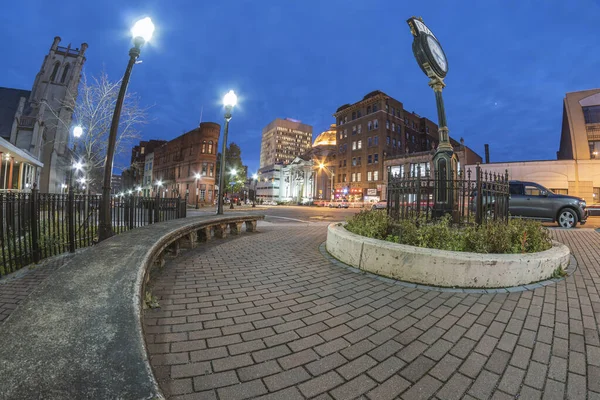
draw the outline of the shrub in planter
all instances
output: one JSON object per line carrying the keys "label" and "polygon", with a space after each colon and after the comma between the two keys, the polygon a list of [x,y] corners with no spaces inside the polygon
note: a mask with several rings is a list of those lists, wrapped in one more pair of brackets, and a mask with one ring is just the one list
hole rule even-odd
{"label": "shrub in planter", "polygon": [[512,219],[507,223],[499,221],[489,221],[480,226],[472,225],[461,227],[453,224],[450,216],[446,216],[436,221],[427,221],[423,218],[416,218],[398,221],[392,221],[384,211],[362,211],[347,220],[346,230],[364,236],[413,246],[445,250],[481,253],[496,253],[500,254],[540,252],[552,247],[551,239],[547,230],[539,222],[521,219]]}

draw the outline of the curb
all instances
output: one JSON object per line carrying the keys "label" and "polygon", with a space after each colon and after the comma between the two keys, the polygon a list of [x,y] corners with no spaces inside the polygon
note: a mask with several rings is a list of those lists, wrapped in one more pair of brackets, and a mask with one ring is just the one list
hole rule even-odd
{"label": "curb", "polygon": [[494,294],[503,293],[503,294],[533,290],[557,283],[571,276],[577,268],[578,264],[574,256],[571,253],[569,265],[565,271],[567,273],[564,277],[545,280],[530,284],[503,288],[483,289],[461,288],[451,288],[423,285],[397,280],[368,272],[358,269],[340,261],[331,255],[326,248],[326,241],[319,246],[320,253],[333,264],[339,267],[344,268],[354,273],[361,274],[391,284],[412,288],[442,292],[474,294]]}

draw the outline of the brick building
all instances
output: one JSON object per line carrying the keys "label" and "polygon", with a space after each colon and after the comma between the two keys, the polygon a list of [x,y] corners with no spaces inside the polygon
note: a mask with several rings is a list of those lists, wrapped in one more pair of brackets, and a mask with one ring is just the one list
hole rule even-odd
{"label": "brick building", "polygon": [[160,181],[163,185],[159,188],[161,197],[173,197],[189,195],[188,204],[212,204],[215,198],[215,193],[218,189],[216,179],[216,164],[218,143],[220,131],[220,125],[212,122],[202,122],[199,127],[180,136],[155,149],[152,173],[152,180],[156,190],[156,182]]}
{"label": "brick building", "polygon": [[147,154],[153,153],[155,149],[167,143],[167,140],[151,140],[147,141],[140,141],[139,145],[132,147],[130,173],[133,179],[132,186],[142,186],[144,183],[144,175],[145,159]]}
{"label": "brick building", "polygon": [[405,110],[401,102],[378,90],[365,95],[363,99],[353,104],[347,104],[339,107],[334,115],[337,123],[337,142],[338,152],[335,182],[335,196],[347,198],[352,201],[362,201],[376,200],[381,197],[384,183],[384,159],[409,153],[420,152],[435,148],[439,140],[437,125],[429,119]]}

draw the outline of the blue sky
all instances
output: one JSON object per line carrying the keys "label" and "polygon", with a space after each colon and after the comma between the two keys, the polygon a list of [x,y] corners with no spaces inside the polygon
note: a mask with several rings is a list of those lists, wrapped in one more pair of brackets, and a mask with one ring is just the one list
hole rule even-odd
{"label": "blue sky", "polygon": [[[187,0],[69,1],[24,0],[3,5],[0,17],[0,54],[4,54],[0,69],[0,86],[29,89],[55,35],[63,38],[61,45],[88,43],[86,73],[93,76],[105,68],[112,79],[118,79],[124,71],[131,43],[128,30],[137,18],[151,15],[157,28],[152,42],[142,49],[142,64],[136,65],[129,88],[139,94],[143,104],[152,106],[150,123],[144,127],[143,139],[171,139],[197,126],[203,106],[203,121],[222,122],[221,98],[231,88],[240,96],[230,127],[230,139],[241,146],[243,160],[253,172],[259,165],[261,128],[277,117],[298,119],[313,126],[315,136],[334,122],[332,115],[341,104],[356,102],[371,90],[381,90],[403,102],[407,111],[414,111],[437,122],[433,93],[411,52],[412,38],[405,20],[412,15],[422,16],[441,42],[450,63],[444,95],[451,137],[464,138],[467,145],[483,155],[483,143],[490,143],[491,161],[502,161],[555,158],[559,143],[564,93],[598,87],[600,0],[470,0],[452,1],[344,0]],[[128,160],[127,154],[116,161],[121,164]]]}

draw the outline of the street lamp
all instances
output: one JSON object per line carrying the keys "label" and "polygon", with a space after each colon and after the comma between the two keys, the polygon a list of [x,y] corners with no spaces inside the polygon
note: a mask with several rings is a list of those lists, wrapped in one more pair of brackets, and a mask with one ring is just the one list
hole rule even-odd
{"label": "street lamp", "polygon": [[198,184],[199,186],[199,180],[201,179],[201,175],[198,173],[195,174],[196,184],[196,203],[195,208],[198,209],[199,207],[199,189]]}
{"label": "street lamp", "polygon": [[258,176],[255,172],[252,177],[254,182],[254,186],[253,199],[252,207],[255,208],[256,196],[256,187],[258,179]]}
{"label": "street lamp", "polygon": [[[227,139],[229,123],[232,117],[231,112],[233,108],[237,102],[237,97],[232,89],[224,97],[223,101],[225,108],[225,116],[224,114],[225,123],[223,139],[222,145],[221,160],[219,182],[219,197],[217,211],[217,215],[223,215],[223,194],[225,191],[225,167],[226,153]],[[233,208],[233,205],[230,207]]]}
{"label": "street lamp", "polygon": [[146,17],[136,22],[131,31],[134,45],[129,52],[129,59],[121,84],[113,115],[109,134],[107,151],[104,174],[102,202],[100,209],[100,219],[98,227],[98,240],[102,241],[110,237],[114,234],[112,229],[110,216],[111,212],[111,203],[110,199],[112,170],[119,122],[122,106],[133,66],[140,55],[142,46],[151,39],[154,30],[154,26],[150,18]]}

